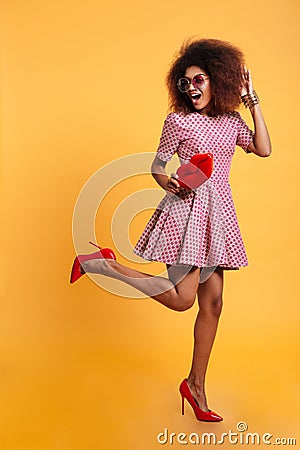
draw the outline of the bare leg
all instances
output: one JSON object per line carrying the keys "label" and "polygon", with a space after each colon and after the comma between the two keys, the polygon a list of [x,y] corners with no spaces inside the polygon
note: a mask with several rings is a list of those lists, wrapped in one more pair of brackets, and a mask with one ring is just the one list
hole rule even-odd
{"label": "bare leg", "polygon": [[209,358],[215,337],[217,329],[219,317],[221,313],[222,307],[223,273],[223,269],[217,269],[203,284],[199,284],[198,293],[199,310],[195,324],[194,333],[194,350],[191,370],[188,379],[188,384],[193,395],[202,410],[208,411],[204,385],[205,381],[205,376]]}
{"label": "bare leg", "polygon": [[113,260],[95,259],[82,263],[82,267],[85,272],[98,273],[124,282],[130,285],[169,308],[178,311],[184,311],[191,307],[194,303],[199,283],[200,269],[196,267],[178,266],[173,266],[169,268],[169,275],[171,279],[153,276],[124,266]]}

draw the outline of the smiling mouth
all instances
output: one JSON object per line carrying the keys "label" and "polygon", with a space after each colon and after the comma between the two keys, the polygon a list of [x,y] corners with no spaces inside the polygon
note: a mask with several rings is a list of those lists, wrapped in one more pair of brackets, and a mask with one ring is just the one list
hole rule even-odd
{"label": "smiling mouth", "polygon": [[191,99],[194,101],[196,101],[200,99],[201,97],[201,93],[192,93],[194,94],[190,94]]}

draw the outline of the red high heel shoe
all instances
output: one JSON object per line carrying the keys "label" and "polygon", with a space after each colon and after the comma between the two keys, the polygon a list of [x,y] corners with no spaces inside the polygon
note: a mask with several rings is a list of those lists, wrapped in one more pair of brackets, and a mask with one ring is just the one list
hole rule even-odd
{"label": "red high heel shoe", "polygon": [[221,421],[224,419],[223,418],[214,412],[210,410],[207,412],[202,410],[193,396],[187,383],[187,379],[184,379],[180,385],[179,390],[182,397],[182,415],[184,415],[184,399],[186,399],[190,404],[194,411],[196,417],[198,421],[216,422]]}
{"label": "red high heel shoe", "polygon": [[79,264],[88,260],[97,259],[112,259],[116,260],[116,257],[114,253],[111,249],[107,248],[102,248],[99,246],[90,241],[89,242],[90,244],[100,249],[100,251],[98,251],[92,254],[84,255],[78,255],[75,259],[72,268],[71,272],[70,283],[74,283],[76,281],[84,274],[80,270],[81,264]]}

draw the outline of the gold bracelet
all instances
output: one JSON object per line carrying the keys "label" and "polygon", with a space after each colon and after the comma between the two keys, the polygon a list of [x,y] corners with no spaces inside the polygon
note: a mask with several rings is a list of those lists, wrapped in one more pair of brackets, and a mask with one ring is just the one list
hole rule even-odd
{"label": "gold bracelet", "polygon": [[246,94],[242,96],[241,95],[241,99],[244,104],[246,108],[250,108],[254,106],[260,102],[259,98],[256,92],[253,89],[253,92],[251,93]]}

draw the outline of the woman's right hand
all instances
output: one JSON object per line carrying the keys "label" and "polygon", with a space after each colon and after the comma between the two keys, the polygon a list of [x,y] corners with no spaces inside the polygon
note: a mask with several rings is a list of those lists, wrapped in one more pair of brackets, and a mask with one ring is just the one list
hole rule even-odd
{"label": "woman's right hand", "polygon": [[172,174],[172,176],[168,178],[167,183],[165,189],[166,191],[175,194],[179,192],[180,186],[177,180],[176,179],[176,174]]}

